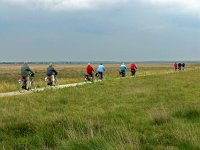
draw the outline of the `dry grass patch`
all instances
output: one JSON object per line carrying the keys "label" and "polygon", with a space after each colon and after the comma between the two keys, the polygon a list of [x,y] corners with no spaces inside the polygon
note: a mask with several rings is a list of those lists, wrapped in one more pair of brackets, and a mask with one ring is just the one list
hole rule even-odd
{"label": "dry grass patch", "polygon": [[151,119],[153,124],[156,125],[160,125],[170,122],[171,118],[171,115],[164,109],[156,109],[151,112],[150,113]]}

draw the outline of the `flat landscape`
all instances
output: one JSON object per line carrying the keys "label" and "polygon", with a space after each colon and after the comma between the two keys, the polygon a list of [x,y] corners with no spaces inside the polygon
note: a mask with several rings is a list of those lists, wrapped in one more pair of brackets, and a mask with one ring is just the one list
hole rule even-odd
{"label": "flat landscape", "polygon": [[[67,149],[74,150],[119,150],[136,149],[147,150],[151,149],[164,150],[177,150],[181,149],[188,150],[192,149],[196,150],[200,149],[200,79],[200,64],[196,63],[192,63],[186,64],[186,71],[173,71],[173,65],[169,63],[156,64],[138,64],[138,71],[136,77],[120,78],[118,74],[119,64],[110,65],[106,65],[105,81],[76,87],[53,90],[48,90],[41,92],[37,92],[26,95],[0,98],[0,149],[13,150],[63,150]],[[17,91],[19,75],[20,65],[0,65],[0,93]],[[83,82],[83,77],[86,65],[54,65],[59,73],[59,84],[65,84],[79,82]],[[47,65],[29,65],[36,72],[35,81],[38,87],[45,87],[44,78]]]}

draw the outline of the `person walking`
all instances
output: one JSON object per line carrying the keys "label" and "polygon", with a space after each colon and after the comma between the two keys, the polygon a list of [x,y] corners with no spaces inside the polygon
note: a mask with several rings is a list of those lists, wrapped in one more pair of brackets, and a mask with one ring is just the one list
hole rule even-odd
{"label": "person walking", "polygon": [[182,63],[182,70],[185,70],[185,63]]}
{"label": "person walking", "polygon": [[180,63],[178,63],[178,70],[181,71],[182,64]]}
{"label": "person walking", "polygon": [[178,67],[178,65],[175,61],[174,66],[175,71],[177,71]]}

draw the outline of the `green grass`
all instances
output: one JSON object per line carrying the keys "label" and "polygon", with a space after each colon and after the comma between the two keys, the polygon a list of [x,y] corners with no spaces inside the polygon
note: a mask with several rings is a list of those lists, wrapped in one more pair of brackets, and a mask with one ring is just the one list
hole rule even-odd
{"label": "green grass", "polygon": [[50,149],[61,150],[69,149],[76,150],[108,150],[117,149],[121,150],[134,149],[153,149],[161,150],[159,149],[173,150],[175,149],[188,150],[192,149],[196,150],[200,149],[200,103],[199,99],[200,95],[200,82],[199,78],[200,71],[196,71],[175,73],[166,75],[155,75],[142,77],[121,79],[117,80],[112,79],[102,82],[71,88],[41,92],[23,96],[2,98],[0,100],[0,149],[37,150],[43,149],[46,150]]}

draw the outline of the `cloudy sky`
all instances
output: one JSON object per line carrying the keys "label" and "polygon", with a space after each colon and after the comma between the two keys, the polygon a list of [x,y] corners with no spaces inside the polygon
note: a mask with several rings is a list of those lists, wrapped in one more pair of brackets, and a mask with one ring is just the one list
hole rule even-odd
{"label": "cloudy sky", "polygon": [[28,58],[31,61],[56,60],[79,61],[108,60],[119,61],[134,61],[157,60],[200,60],[200,0],[0,0],[0,61],[21,61]]}

